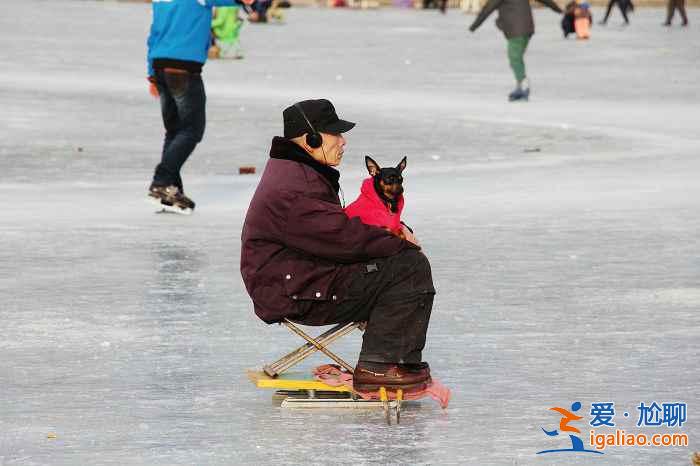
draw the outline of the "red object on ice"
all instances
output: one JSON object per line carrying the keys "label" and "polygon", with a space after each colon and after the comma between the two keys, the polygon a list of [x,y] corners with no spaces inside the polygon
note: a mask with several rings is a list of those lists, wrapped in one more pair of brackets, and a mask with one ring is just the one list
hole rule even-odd
{"label": "red object on ice", "polygon": [[386,206],[379,196],[374,188],[374,182],[372,177],[363,180],[360,196],[353,202],[344,209],[349,218],[359,217],[362,223],[390,229],[395,234],[400,234],[402,230],[401,225],[401,215],[404,205],[404,198],[402,194],[398,199],[397,213],[392,213],[390,209]]}
{"label": "red object on ice", "polygon": [[239,167],[239,174],[255,174],[255,167],[253,166],[242,166],[244,167]]}
{"label": "red object on ice", "polygon": [[[341,370],[339,366],[331,364],[325,364],[315,368],[313,372],[314,378],[330,386],[345,386],[352,389],[353,383],[353,375]],[[447,408],[451,394],[450,390],[432,377],[432,382],[425,389],[417,390],[404,391],[403,400],[415,400],[424,398],[429,396],[440,404],[443,409]],[[364,399],[380,399],[379,391],[365,392],[355,391],[358,395]],[[390,399],[395,399],[395,393],[388,390],[387,393]]]}

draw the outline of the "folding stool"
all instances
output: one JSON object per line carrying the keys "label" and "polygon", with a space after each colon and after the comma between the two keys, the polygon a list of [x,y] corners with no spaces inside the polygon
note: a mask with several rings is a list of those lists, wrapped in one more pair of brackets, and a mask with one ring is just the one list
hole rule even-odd
{"label": "folding stool", "polygon": [[315,338],[307,334],[298,326],[290,320],[286,318],[280,323],[305,340],[307,342],[293,351],[274,362],[263,367],[263,371],[270,377],[276,377],[305,359],[317,351],[321,351],[349,372],[354,373],[353,367],[341,358],[327,348],[329,344],[343,336],[350,333],[357,328],[364,329],[365,322],[352,322],[339,324],[328,330]]}

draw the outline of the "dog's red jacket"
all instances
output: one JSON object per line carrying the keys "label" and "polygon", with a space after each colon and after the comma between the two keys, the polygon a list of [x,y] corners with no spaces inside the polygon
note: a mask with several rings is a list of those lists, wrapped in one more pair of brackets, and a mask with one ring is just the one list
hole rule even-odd
{"label": "dog's red jacket", "polygon": [[398,235],[402,232],[401,223],[401,215],[404,205],[404,200],[403,195],[399,196],[397,207],[397,213],[392,213],[388,206],[383,202],[375,190],[373,179],[371,176],[363,181],[359,197],[344,209],[349,218],[359,217],[362,223],[390,229],[394,234]]}

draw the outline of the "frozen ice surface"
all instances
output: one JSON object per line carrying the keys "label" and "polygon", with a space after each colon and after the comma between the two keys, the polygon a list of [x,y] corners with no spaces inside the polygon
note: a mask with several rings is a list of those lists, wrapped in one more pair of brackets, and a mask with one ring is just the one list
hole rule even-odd
{"label": "frozen ice surface", "polygon": [[[537,32],[526,54],[533,100],[522,105],[505,102],[512,85],[503,38],[489,19],[475,35],[466,32],[472,16],[408,10],[362,11],[290,10],[285,25],[246,25],[242,35],[246,60],[210,62],[204,70],[209,99],[207,134],[184,170],[186,189],[199,204],[193,216],[155,215],[144,197],[163,137],[158,106],[147,93],[144,54],[150,14],[146,3],[4,1],[0,24],[0,316],[0,465],[387,464],[551,465],[555,464],[688,465],[691,450],[700,450],[700,370],[700,209],[698,17],[690,8],[691,28],[662,28],[663,9],[637,9],[628,28],[620,28],[616,10],[607,28],[593,27],[591,41],[562,40],[555,14],[537,9]],[[269,392],[255,390],[243,372],[274,359],[300,342],[281,327],[268,327],[254,316],[238,272],[240,227],[258,176],[237,176],[239,165],[264,166],[270,138],[281,132],[281,109],[299,98],[331,97],[343,117],[356,121],[342,169],[346,201],[356,197],[367,152],[386,165],[408,155],[406,221],[413,226],[432,262],[438,292],[425,355],[435,375],[454,391],[446,413],[429,401],[407,407],[400,427],[385,427],[381,413],[283,411],[271,405]],[[570,454],[536,457],[537,450],[567,447],[565,440],[547,438],[539,428],[556,429],[559,417],[547,408],[614,400],[619,427],[633,432],[638,402],[688,402],[689,448],[611,448],[602,457]],[[353,362],[361,340],[358,333],[333,347]],[[303,368],[325,361],[317,356]]]}

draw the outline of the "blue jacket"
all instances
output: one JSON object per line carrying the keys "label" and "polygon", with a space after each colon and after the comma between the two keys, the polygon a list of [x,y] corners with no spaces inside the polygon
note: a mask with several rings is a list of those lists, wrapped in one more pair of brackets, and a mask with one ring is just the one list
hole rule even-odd
{"label": "blue jacket", "polygon": [[148,40],[148,76],[154,76],[153,59],[170,59],[196,62],[202,64],[206,62],[209,45],[212,16],[212,7],[219,6],[233,6],[238,4],[238,0],[152,0],[152,23]]}

